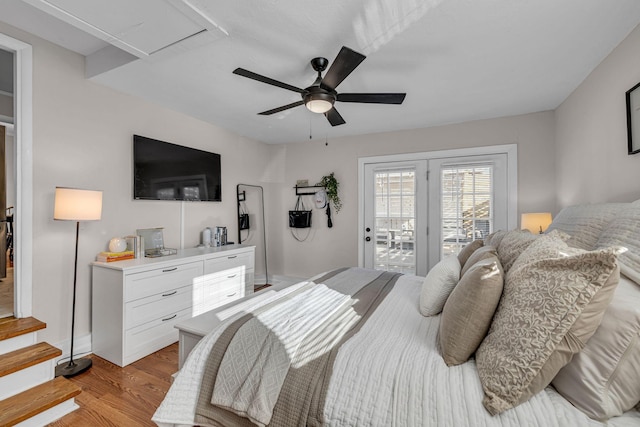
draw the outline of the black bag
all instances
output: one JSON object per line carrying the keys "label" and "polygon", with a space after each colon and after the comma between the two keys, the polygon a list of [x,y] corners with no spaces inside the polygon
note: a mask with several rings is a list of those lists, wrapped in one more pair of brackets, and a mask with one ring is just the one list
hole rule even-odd
{"label": "black bag", "polygon": [[289,210],[289,227],[294,228],[307,228],[311,227],[311,218],[312,210],[306,210],[300,195],[298,198],[294,210]]}
{"label": "black bag", "polygon": [[249,216],[247,212],[243,201],[240,204],[240,210],[238,220],[239,229],[242,230],[246,230],[250,229]]}
{"label": "black bag", "polygon": [[250,228],[249,219],[249,215],[245,213],[241,213],[239,216],[239,229],[242,230],[246,230]]}

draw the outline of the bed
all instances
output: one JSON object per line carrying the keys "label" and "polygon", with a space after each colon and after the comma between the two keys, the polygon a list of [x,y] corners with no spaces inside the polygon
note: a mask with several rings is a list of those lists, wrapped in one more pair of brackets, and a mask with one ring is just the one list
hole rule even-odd
{"label": "bed", "polygon": [[[540,237],[515,231],[495,233],[487,241],[468,248],[461,258],[444,260],[424,277],[355,268],[338,269],[275,292],[263,292],[236,307],[220,311],[220,323],[194,347],[153,419],[159,425],[252,426],[256,425],[407,426],[475,425],[480,426],[640,426],[640,225],[640,205],[619,203],[568,207],[557,216],[547,235]],[[547,339],[540,348],[524,339],[517,328],[508,328],[514,317],[510,304],[523,303],[516,280],[542,277],[539,270],[557,272],[559,259],[582,263],[565,269],[572,290],[583,282],[582,292],[569,302],[553,297],[571,308],[550,328],[554,334],[565,327],[561,338]],[[479,298],[470,277],[489,279],[495,313],[478,313]],[[527,309],[515,310],[531,316],[536,327],[557,315],[545,313],[539,322]],[[453,288],[445,291],[442,276],[457,276]],[[483,335],[459,345],[455,335]],[[537,351],[544,357],[542,363],[527,359]],[[471,305],[453,305],[463,299],[475,299]],[[534,280],[525,287],[530,293],[537,288]],[[466,314],[468,323],[455,326]],[[514,347],[524,351],[506,356]],[[513,389],[530,388],[514,394]]]}

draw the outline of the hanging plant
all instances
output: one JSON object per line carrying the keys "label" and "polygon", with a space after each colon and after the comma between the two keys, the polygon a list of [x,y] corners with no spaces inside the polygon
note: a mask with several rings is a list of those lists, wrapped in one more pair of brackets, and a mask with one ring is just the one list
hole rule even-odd
{"label": "hanging plant", "polygon": [[328,200],[333,203],[336,213],[338,213],[342,206],[342,204],[338,193],[339,187],[339,183],[332,172],[328,175],[322,177],[321,181],[315,185],[320,185],[325,187],[326,192]]}

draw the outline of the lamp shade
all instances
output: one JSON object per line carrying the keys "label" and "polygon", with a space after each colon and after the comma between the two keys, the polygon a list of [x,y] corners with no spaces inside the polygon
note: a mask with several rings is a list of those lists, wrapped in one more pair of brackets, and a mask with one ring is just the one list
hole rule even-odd
{"label": "lamp shade", "polygon": [[54,212],[54,220],[61,220],[86,221],[93,220],[100,220],[102,208],[102,191],[87,190],[61,187],[56,187],[55,193]]}
{"label": "lamp shade", "polygon": [[524,230],[526,229],[530,231],[535,234],[539,233],[543,233],[548,228],[552,221],[551,213],[523,213],[521,216],[521,229]]}

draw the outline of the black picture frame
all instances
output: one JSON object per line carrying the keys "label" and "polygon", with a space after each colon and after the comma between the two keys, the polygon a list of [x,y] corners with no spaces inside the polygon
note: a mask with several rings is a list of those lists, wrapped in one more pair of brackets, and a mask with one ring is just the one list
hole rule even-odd
{"label": "black picture frame", "polygon": [[626,92],[627,129],[628,139],[628,154],[630,155],[640,153],[640,82]]}

